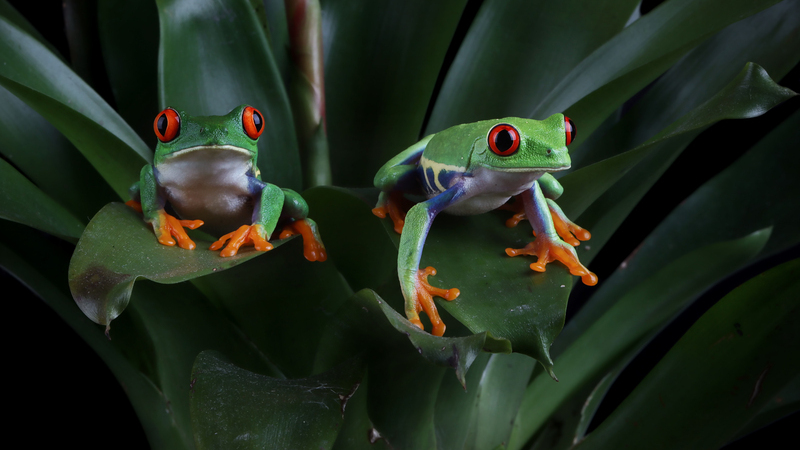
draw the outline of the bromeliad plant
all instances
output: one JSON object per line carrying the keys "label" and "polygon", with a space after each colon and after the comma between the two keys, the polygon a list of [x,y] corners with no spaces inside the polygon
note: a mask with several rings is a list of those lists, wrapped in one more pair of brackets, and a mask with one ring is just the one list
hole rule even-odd
{"label": "bromeliad plant", "polygon": [[[618,270],[590,267],[601,276],[598,286],[582,289],[588,303],[564,325],[573,277],[557,262],[538,274],[502,249],[531,241],[529,228],[505,228],[508,211],[461,218],[439,217],[428,238],[421,263],[439,268],[441,284],[460,287],[458,301],[438,303],[449,329],[443,338],[430,335],[405,320],[396,269],[398,239],[389,225],[369,212],[378,195],[371,182],[383,163],[421,137],[460,123],[507,116],[538,118],[565,112],[577,126],[570,170],[558,174],[565,191],[558,203],[569,217],[592,231],[592,239],[576,248],[581,261],[589,266],[651,187],[698,135],[720,120],[756,117],[796,94],[777,84],[800,60],[800,3],[793,1],[669,0],[640,17],[639,2],[452,0],[438,2],[300,1],[108,0],[83,10],[66,1],[71,60],[67,61],[14,8],[0,1],[0,148],[2,236],[0,266],[44,300],[100,355],[124,387],[153,448],[653,448],[718,447],[800,408],[800,262],[763,263],[798,244],[800,184],[793,168],[800,167],[800,114],[793,113],[732,164],[689,173],[707,180],[660,221]],[[328,262],[311,264],[302,257],[300,238],[279,239],[268,253],[246,250],[228,259],[206,249],[214,237],[196,233],[197,250],[160,246],[140,215],[123,204],[142,166],[153,161],[151,123],[157,112],[170,105],[195,115],[220,115],[243,103],[257,107],[266,119],[257,154],[262,179],[283,188],[301,190],[327,247]],[[710,295],[716,300],[606,418],[594,417],[618,376],[682,311]],[[81,14],[96,15],[107,81],[89,77],[82,63],[92,59]],[[114,98],[102,98],[92,86],[108,82]],[[51,247],[46,233],[71,245]],[[725,153],[723,144],[702,151]],[[639,205],[659,212],[660,203]],[[18,129],[37,129],[21,138]]]}

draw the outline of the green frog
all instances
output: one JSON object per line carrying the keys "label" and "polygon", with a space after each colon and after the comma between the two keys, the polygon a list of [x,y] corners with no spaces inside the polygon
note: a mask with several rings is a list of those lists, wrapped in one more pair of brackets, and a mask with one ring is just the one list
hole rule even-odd
{"label": "green frog", "polygon": [[[435,216],[441,212],[459,215],[476,215],[500,208],[515,210],[516,214],[506,224],[511,227],[526,217],[531,223],[536,239],[522,249],[505,249],[509,256],[526,254],[537,256],[537,261],[529,265],[534,271],[544,272],[548,263],[557,260],[567,266],[571,274],[579,276],[586,285],[595,285],[598,277],[581,264],[573,247],[591,236],[589,232],[570,221],[554,201],[564,190],[551,173],[570,168],[571,164],[567,146],[577,136],[574,122],[561,114],[555,114],[542,121],[511,117],[455,126],[424,138],[387,162],[375,176],[374,183],[381,192],[374,214],[383,219],[388,214],[393,221],[395,231],[401,234],[398,258],[398,274],[405,301],[405,315],[415,325],[423,329],[418,313],[424,311],[432,323],[432,334],[442,336],[446,328],[439,316],[432,297],[437,296],[452,302],[459,294],[460,290],[435,288],[428,283],[427,277],[436,274],[435,268],[418,269],[426,238]],[[422,199],[406,212],[407,194]]]}
{"label": "green frog", "polygon": [[[252,106],[242,105],[223,116],[192,116],[173,108],[167,108],[156,116],[153,127],[158,140],[153,164],[144,166],[140,173],[140,180],[131,187],[131,200],[127,204],[143,213],[144,220],[152,226],[159,243],[193,250],[196,246],[183,228],[195,229],[203,224],[206,231],[221,237],[211,245],[210,250],[220,250],[221,257],[235,256],[243,245],[252,245],[259,251],[269,251],[274,247],[269,241],[277,226],[283,227],[279,239],[301,233],[304,243],[304,256],[311,261],[325,261],[327,257],[316,223],[308,217],[308,205],[298,193],[262,181],[257,164],[257,142],[264,130],[265,122],[262,114]],[[179,219],[166,211],[167,203],[180,218],[193,218],[189,220]]]}

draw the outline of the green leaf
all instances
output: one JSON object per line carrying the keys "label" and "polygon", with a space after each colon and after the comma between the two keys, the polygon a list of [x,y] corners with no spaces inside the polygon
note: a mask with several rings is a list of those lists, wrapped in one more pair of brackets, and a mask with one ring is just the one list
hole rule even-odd
{"label": "green leaf", "polygon": [[391,448],[385,439],[382,438],[375,428],[369,417],[367,409],[367,402],[368,382],[364,380],[354,394],[348,401],[344,421],[333,447],[336,450],[391,450]]}
{"label": "green leaf", "polygon": [[157,9],[154,2],[134,2],[126,0],[104,0],[97,3],[97,21],[103,60],[118,111],[145,142],[156,143],[152,124],[159,110],[157,91],[159,25]]}
{"label": "green leaf", "polygon": [[[97,323],[108,326],[127,306],[134,283],[139,277],[162,283],[176,283],[233,267],[264,253],[244,247],[235,257],[221,258],[218,251],[206,250],[210,243],[199,241],[195,250],[188,250],[159,244],[152,231],[139,214],[123,204],[113,203],[103,208],[87,226],[75,250],[69,269],[70,288],[77,304],[88,317]],[[273,243],[276,248],[286,240]]]}
{"label": "green leaf", "polygon": [[448,377],[444,378],[437,397],[435,415],[438,448],[489,449],[504,445],[508,442],[518,407],[536,362],[530,357],[519,354],[493,354],[483,356],[473,365],[471,375],[466,388],[454,382]]}
{"label": "green leaf", "polygon": [[467,0],[448,0],[433,2],[377,2],[369,0],[322,0],[327,120],[334,183],[343,186],[372,186],[373,176],[386,161],[419,139],[423,122],[443,60]]}
{"label": "green leaf", "polygon": [[0,67],[0,84],[35,110],[66,136],[83,154],[121,198],[127,197],[129,187],[138,177],[138,169],[151,159],[151,152],[136,134],[99,96],[57,57],[38,41],[15,26],[4,17],[0,17],[0,57],[4,62]]}
{"label": "green leaf", "polygon": [[643,445],[653,448],[719,448],[727,441],[800,370],[800,332],[800,259],[777,267],[749,281],[729,294],[702,316],[612,414],[580,444],[582,448],[620,448]]}
{"label": "green leaf", "polygon": [[[387,348],[398,348],[398,352],[413,350],[413,354],[435,364],[454,369],[456,377],[463,387],[466,383],[465,377],[468,369],[480,352],[511,353],[511,345],[507,340],[494,338],[488,332],[462,337],[437,337],[419,329],[398,313],[372,290],[362,290],[351,298],[327,321],[317,354],[316,369],[321,370],[332,366],[348,358],[365,351],[371,352],[377,355],[384,353]],[[402,335],[406,336],[413,347],[409,346]]]}
{"label": "green leaf", "polygon": [[75,242],[80,236],[84,226],[77,218],[33,184],[4,160],[0,158],[0,192],[4,193],[0,201],[0,217],[9,220],[30,226],[70,241]]}
{"label": "green leaf", "polygon": [[[643,144],[634,149],[579,170],[561,179],[565,192],[558,202],[570,218],[580,216],[579,224],[592,231],[591,250],[583,253],[582,260],[587,263],[596,255],[630,211],[675,158],[702,129],[720,120],[734,118],[747,118],[759,115],[796,94],[791,90],[777,85],[760,66],[748,63],[735,79],[716,95],[688,113]],[[644,164],[629,175],[624,176],[639,163]]]}
{"label": "green leaf", "polygon": [[192,115],[223,115],[242,104],[249,104],[264,114],[266,132],[260,139],[258,164],[264,180],[282,187],[298,190],[302,187],[299,159],[290,106],[267,39],[262,21],[249,0],[235,0],[224,3],[208,0],[157,0],[160,20],[159,75],[159,101],[162,107],[172,106],[186,111]]}
{"label": "green leaf", "polygon": [[[86,222],[110,199],[115,198],[115,194],[94,169],[66,138],[44,118],[7,90],[0,86],[0,104],[5,105],[0,111],[0,153],[32,182],[46,194],[77,217],[84,218]],[[36,129],[35,133],[20,131]]]}
{"label": "green leaf", "polygon": [[[611,130],[575,150],[569,151],[574,167],[581,167],[617,154],[641,144],[692,110],[710,99],[741,72],[741,68],[749,62],[759,65],[775,80],[781,80],[800,60],[800,36],[796,32],[800,24],[800,5],[796,2],[782,2],[727,27],[692,50],[648,89],[625,114]],[[584,123],[581,119],[580,112],[571,107],[566,113],[578,124],[580,132],[584,131]],[[596,104],[586,104],[587,111],[598,108]]]}
{"label": "green leaf", "polygon": [[[633,71],[682,49],[688,50],[694,45],[728,25],[775,4],[779,0],[673,0],[664,3],[623,30],[574,67],[531,111],[528,117],[545,117],[564,110],[597,89]],[[619,98],[619,105],[651,80],[644,79],[642,84],[632,92],[623,93]],[[651,71],[650,76],[656,75]]]}
{"label": "green leaf", "polygon": [[214,352],[202,352],[195,361],[190,388],[192,421],[195,439],[199,449],[216,448],[258,449],[265,448],[331,448],[341,426],[347,402],[358,388],[362,374],[361,364],[346,364],[333,371],[307,378],[289,380],[277,379],[244,370],[230,363]]}
{"label": "green leaf", "polygon": [[[139,285],[133,295],[133,302],[126,315],[115,322],[113,340],[125,350],[129,360],[137,362],[140,368],[158,388],[168,405],[171,418],[181,432],[182,437],[189,448],[192,442],[192,419],[190,415],[190,392],[187,386],[191,384],[191,373],[197,355],[206,350],[212,350],[222,355],[230,362],[248,370],[275,377],[284,378],[282,374],[231,320],[190,284],[160,285],[145,282]],[[136,349],[140,354],[134,358]]]}
{"label": "green leaf", "polygon": [[649,340],[699,295],[721,278],[740,267],[758,253],[769,237],[769,231],[762,230],[740,239],[706,246],[681,257],[629,290],[601,317],[596,320],[556,361],[557,370],[569,376],[562,376],[561,382],[554,386],[549,378],[541,375],[536,378],[527,389],[516,420],[521,426],[513,432],[510,448],[519,448],[546,422],[548,418],[564,401],[588,386],[595,386],[604,375],[636,346]]}
{"label": "green leaf", "polygon": [[[351,191],[343,188],[321,186],[304,191],[303,195],[309,206],[310,216],[318,223],[329,257],[328,261],[334,264],[353,290],[360,290],[366,288],[376,289],[391,279],[396,282],[396,252],[379,219],[371,213],[369,205]],[[372,197],[377,201],[377,189],[374,188]],[[358,237],[358,242],[354,242],[354,236]]]}
{"label": "green leaf", "polygon": [[795,230],[800,229],[800,218],[795,212],[800,205],[800,181],[784,168],[800,166],[800,156],[796,150],[800,145],[800,113],[796,112],[735,163],[705,184],[682,203],[653,231],[626,263],[625,268],[615,272],[565,328],[553,349],[556,355],[567,347],[623,295],[638,284],[644,277],[659,270],[689,251],[771,226],[773,232],[759,256],[765,256],[797,244],[800,240]]}
{"label": "green leaf", "polygon": [[483,2],[448,71],[436,102],[425,134],[433,133],[458,124],[508,116],[525,117],[531,113],[531,106],[549,94],[565,75],[602,44],[621,31],[639,2],[635,0],[586,2],[578,0],[569,0],[556,2],[537,0],[523,2],[502,0],[488,0]]}

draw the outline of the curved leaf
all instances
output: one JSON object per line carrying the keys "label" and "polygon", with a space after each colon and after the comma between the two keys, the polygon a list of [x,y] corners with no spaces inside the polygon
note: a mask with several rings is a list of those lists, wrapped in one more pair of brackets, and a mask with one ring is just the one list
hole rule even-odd
{"label": "curved leaf", "polygon": [[[673,0],[664,3],[623,30],[574,67],[531,111],[527,116],[542,118],[565,110],[582,98],[608,83],[656,60],[681,49],[688,49],[722,28],[777,3],[779,0]],[[631,94],[625,94],[620,100],[624,101]],[[650,80],[645,80],[642,88]]]}
{"label": "curved leaf", "polygon": [[477,361],[472,368],[472,374],[466,388],[454,383],[447,376],[443,380],[436,400],[435,421],[438,448],[455,449],[493,449],[506,444],[511,432],[518,407],[525,389],[536,363],[532,358],[519,354],[483,355],[482,364]]}
{"label": "curved leaf", "polygon": [[97,21],[103,60],[118,111],[145,142],[155,142],[152,124],[159,110],[157,91],[159,23],[157,10],[154,2],[136,2],[125,0],[104,0],[97,3]]}
{"label": "curved leaf", "polygon": [[777,392],[800,371],[800,332],[800,260],[795,260],[777,267],[749,281],[726,296],[700,318],[612,414],[581,443],[581,448],[625,448],[645,444],[650,448],[720,448]]}
{"label": "curved leaf", "polygon": [[358,388],[362,374],[361,364],[348,364],[326,373],[307,378],[287,380],[272,378],[242,369],[230,363],[214,352],[202,352],[197,358],[192,373],[192,381],[190,385],[191,409],[195,441],[199,449],[218,448],[260,449],[265,448],[331,448],[341,426],[347,402]]}
{"label": "curved leaf", "polygon": [[[771,108],[797,94],[776,84],[760,66],[748,63],[738,76],[716,95],[688,113],[643,144],[634,149],[579,170],[561,179],[565,192],[559,203],[570,218],[580,216],[580,224],[592,231],[591,250],[583,253],[582,259],[586,264],[596,255],[617,227],[635,205],[675,158],[703,128],[719,120],[731,118],[748,118],[762,114]],[[627,172],[639,163],[644,164],[626,177]]]}
{"label": "curved leaf", "polygon": [[582,389],[596,385],[604,375],[636,346],[648,341],[699,295],[721,278],[743,265],[762,249],[770,234],[769,230],[757,232],[737,240],[710,245],[691,252],[677,259],[627,292],[601,317],[590,327],[555,361],[560,372],[569,375],[561,377],[561,382],[554,386],[550,379],[542,375],[533,380],[526,392],[516,420],[521,425],[514,430],[509,448],[518,449],[545,423],[548,418],[563,402]]}
{"label": "curved leaf", "polygon": [[[109,199],[113,199],[115,194],[94,169],[64,136],[44,118],[7,90],[0,87],[0,126],[0,153],[31,181],[46,194],[77,217],[85,218],[87,222]],[[37,131],[24,133],[19,130],[35,130]]]}
{"label": "curved leaf", "polygon": [[138,177],[138,171],[151,157],[151,152],[136,134],[99,96],[47,48],[12,24],[5,17],[0,17],[0,57],[4,62],[0,67],[0,84],[30,106],[56,127],[73,143],[114,189],[120,197],[125,198],[129,187]]}
{"label": "curved leaf", "polygon": [[159,53],[159,99],[161,107],[174,106],[195,115],[222,115],[242,104],[252,105],[264,114],[266,133],[260,138],[258,163],[263,179],[282,187],[298,190],[302,186],[296,136],[286,92],[274,61],[261,19],[249,0],[236,0],[223,3],[209,0],[158,0],[161,31]]}
{"label": "curved leaf", "polygon": [[622,30],[631,14],[638,6],[638,0],[609,0],[588,2],[577,0],[569,0],[556,2],[536,0],[530,1],[487,0],[483,2],[448,71],[438,96],[425,134],[433,133],[458,124],[507,116],[524,117],[530,113],[531,106],[550,93],[565,75],[600,45]]}
{"label": "curved leaf", "polygon": [[618,270],[605,282],[587,305],[569,322],[553,350],[557,354],[572,342],[623,295],[649,274],[658,270],[688,251],[766,227],[772,227],[771,237],[760,254],[765,256],[789,247],[799,242],[796,230],[800,228],[800,218],[795,212],[800,206],[800,180],[783,169],[800,166],[800,156],[796,150],[800,145],[800,113],[796,112],[731,166],[705,184],[677,207],[643,243],[627,262],[625,268]]}
{"label": "curved leaf", "polygon": [[[760,66],[775,80],[781,80],[800,59],[800,36],[796,31],[800,26],[800,5],[796,2],[782,2],[727,27],[692,50],[648,89],[625,114],[613,128],[570,153],[574,168],[590,164],[639,145],[655,135],[661,130],[710,99],[741,72],[741,68],[751,62]],[[579,124],[581,133],[584,128],[577,111],[571,107],[566,113]],[[589,109],[595,106],[585,105]]]}
{"label": "curved leaf", "polygon": [[369,0],[322,0],[326,98],[329,141],[334,183],[343,186],[371,186],[374,174],[386,161],[419,139],[424,118],[445,55],[467,0],[449,0],[433,2],[377,2]]}
{"label": "curved leaf", "polygon": [[0,158],[0,192],[4,193],[0,199],[0,217],[9,220],[30,226],[70,241],[75,242],[81,235],[84,225],[69,212],[34,185],[4,160]]}
{"label": "curved leaf", "polygon": [[[262,254],[251,248],[244,248],[235,256],[226,259],[219,256],[219,252],[207,250],[209,242],[198,241],[196,250],[188,250],[159,244],[151,228],[142,220],[141,216],[123,204],[113,203],[103,208],[87,226],[76,248],[70,263],[69,274],[70,288],[77,304],[88,317],[97,323],[108,326],[125,308],[129,301],[134,282],[140,277],[161,283],[176,283],[230,268]],[[273,242],[276,248],[287,240]]]}

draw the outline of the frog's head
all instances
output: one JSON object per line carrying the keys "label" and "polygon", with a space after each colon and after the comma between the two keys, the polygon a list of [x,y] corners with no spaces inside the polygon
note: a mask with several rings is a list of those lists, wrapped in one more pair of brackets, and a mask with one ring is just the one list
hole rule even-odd
{"label": "frog's head", "polygon": [[486,167],[492,170],[506,172],[525,172],[535,170],[550,172],[568,169],[571,163],[566,146],[575,139],[575,127],[571,120],[562,114],[555,114],[544,120],[537,120],[512,117],[486,122],[488,126],[486,135],[475,142],[471,164]]}
{"label": "frog's head", "polygon": [[159,142],[156,147],[154,163],[158,165],[169,159],[187,155],[200,150],[212,150],[227,151],[249,155],[254,161],[257,155],[257,142],[264,128],[263,114],[251,106],[242,105],[223,116],[191,116],[182,111],[172,108],[165,109],[156,116],[153,126]]}

